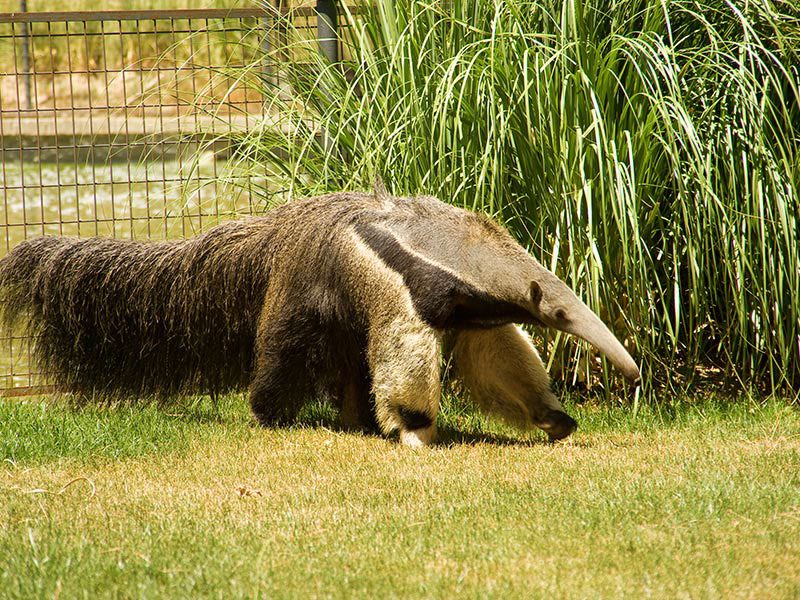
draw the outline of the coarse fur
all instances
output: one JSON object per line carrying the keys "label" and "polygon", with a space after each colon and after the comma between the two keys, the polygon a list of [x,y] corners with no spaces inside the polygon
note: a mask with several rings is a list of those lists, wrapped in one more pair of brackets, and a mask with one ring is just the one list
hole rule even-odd
{"label": "coarse fur", "polygon": [[31,334],[36,335],[35,356],[43,372],[52,374],[58,388],[86,397],[140,398],[249,389],[252,411],[263,425],[291,421],[307,398],[324,395],[337,403],[347,426],[399,430],[402,442],[421,446],[434,440],[439,393],[441,347],[444,342],[478,405],[521,427],[539,426],[556,439],[570,434],[576,426],[550,391],[548,375],[528,337],[511,323],[543,323],[588,338],[630,373],[636,367],[614,338],[568,289],[521,248],[506,231],[482,215],[449,206],[431,197],[394,198],[379,185],[374,193],[341,193],[291,202],[261,216],[230,222],[188,240],[156,242],[41,237],[21,244],[0,261],[0,284],[8,323],[26,317]]}

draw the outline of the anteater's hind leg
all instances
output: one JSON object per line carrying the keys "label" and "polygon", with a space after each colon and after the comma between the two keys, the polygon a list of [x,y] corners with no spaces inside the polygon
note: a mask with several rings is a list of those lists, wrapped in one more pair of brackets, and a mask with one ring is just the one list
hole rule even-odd
{"label": "anteater's hind leg", "polygon": [[387,320],[379,326],[371,328],[368,357],[378,423],[385,434],[398,429],[403,444],[416,447],[427,445],[434,440],[436,432],[435,422],[439,407],[440,393],[440,341],[437,332],[423,323],[414,315],[401,315]]}
{"label": "anteater's hind leg", "polygon": [[534,425],[544,430],[552,440],[560,439],[568,436],[576,430],[577,424],[564,410],[551,390],[549,377],[539,356],[527,335],[514,325],[505,325],[497,328],[459,331],[453,334],[452,353],[458,375],[469,389],[472,398],[483,411],[497,415],[513,425],[525,429]]}
{"label": "anteater's hind leg", "polygon": [[290,424],[295,419],[303,403],[302,397],[291,383],[291,379],[297,375],[296,370],[291,363],[283,357],[270,353],[263,353],[258,362],[250,386],[250,402],[253,413],[259,423],[265,426]]}
{"label": "anteater's hind leg", "polygon": [[308,337],[304,334],[302,320],[298,315],[282,314],[280,310],[273,310],[263,313],[258,330],[255,353],[255,363],[249,390],[251,408],[258,421],[264,426],[288,424],[294,421],[309,393],[309,375],[306,371]]}
{"label": "anteater's hind leg", "polygon": [[342,381],[338,394],[338,401],[340,408],[340,420],[343,428],[352,431],[378,432],[379,428],[373,404],[370,397],[369,379],[355,376]]}

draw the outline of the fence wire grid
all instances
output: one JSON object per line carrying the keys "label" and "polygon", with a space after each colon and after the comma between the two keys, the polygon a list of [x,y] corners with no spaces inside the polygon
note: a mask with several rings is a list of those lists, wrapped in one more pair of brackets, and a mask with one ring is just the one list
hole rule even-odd
{"label": "fence wire grid", "polygon": [[[260,96],[242,81],[255,70],[278,85],[281,65],[263,58],[289,18],[294,29],[315,37],[318,13],[308,7],[277,15],[258,9],[166,10],[59,13],[0,13],[0,258],[25,239],[43,235],[99,236],[158,239],[191,236],[226,219],[262,211],[264,183],[251,171],[237,175],[228,168],[231,157],[229,139],[247,133],[264,110]],[[0,395],[22,395],[46,391],[46,373],[37,373],[31,357],[32,341],[23,331],[0,330]]]}

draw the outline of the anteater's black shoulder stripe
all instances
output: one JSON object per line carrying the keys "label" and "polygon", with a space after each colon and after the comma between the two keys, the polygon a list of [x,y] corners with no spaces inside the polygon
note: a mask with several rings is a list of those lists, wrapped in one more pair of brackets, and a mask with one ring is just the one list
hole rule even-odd
{"label": "anteater's black shoulder stripe", "polygon": [[513,303],[496,298],[470,284],[453,274],[416,256],[404,248],[391,232],[372,224],[360,223],[355,226],[357,234],[380,258],[386,265],[403,276],[404,282],[408,288],[416,310],[422,319],[433,327],[444,329],[457,328],[491,327],[511,322],[531,322],[531,315],[524,309]]}

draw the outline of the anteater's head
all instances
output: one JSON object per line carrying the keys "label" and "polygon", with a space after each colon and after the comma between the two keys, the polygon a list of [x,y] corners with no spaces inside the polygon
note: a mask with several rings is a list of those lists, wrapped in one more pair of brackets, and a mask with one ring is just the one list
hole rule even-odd
{"label": "anteater's head", "polygon": [[[437,297],[449,296],[450,306],[436,309],[446,312],[446,317],[438,317],[445,327],[471,326],[475,327],[496,325],[505,322],[530,322],[550,327],[579,337],[587,341],[603,354],[630,380],[639,380],[640,372],[631,356],[595,313],[590,310],[569,287],[524,250],[503,228],[482,215],[450,206],[432,198],[419,198],[412,200],[397,200],[397,209],[381,228],[400,245],[393,250],[395,259],[399,253],[409,253],[413,259],[406,257],[406,265],[401,268],[417,305],[430,311],[428,298],[434,290]],[[443,290],[441,282],[446,282],[447,289]]]}

